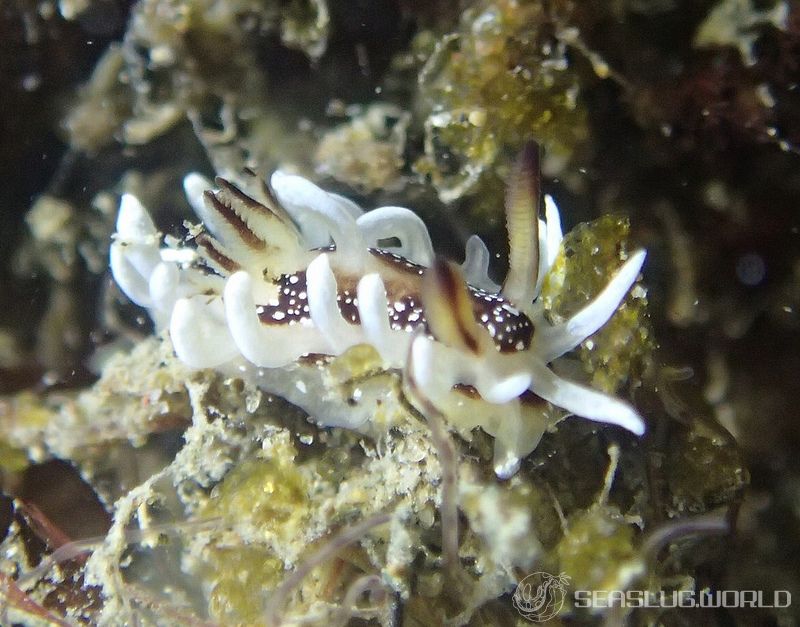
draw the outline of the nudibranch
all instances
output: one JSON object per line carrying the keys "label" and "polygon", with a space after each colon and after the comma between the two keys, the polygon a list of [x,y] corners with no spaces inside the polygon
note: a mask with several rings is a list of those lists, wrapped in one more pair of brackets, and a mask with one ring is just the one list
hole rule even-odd
{"label": "nudibranch", "polygon": [[413,374],[415,394],[421,394],[464,436],[479,426],[495,438],[494,467],[499,477],[514,475],[521,460],[535,448],[548,425],[540,409],[544,401],[585,419],[618,425],[642,435],[644,422],[629,403],[558,376],[548,365],[580,344],[609,320],[638,276],[646,255],[642,250],[632,253],[596,298],[566,322],[551,325],[537,300],[545,277],[555,262],[562,238],[559,211],[550,195],[544,197],[544,219],[539,217],[538,149],[525,148],[513,170],[505,205],[510,246],[508,275],[499,286],[488,275],[490,254],[482,240],[474,234],[466,243],[465,261],[459,266],[436,257],[426,224],[410,209],[390,205],[365,212],[351,200],[323,190],[303,177],[276,171],[267,184],[249,171],[235,182],[219,176],[214,183],[195,173],[184,179],[186,197],[203,224],[192,231],[187,242],[161,237],[144,206],[131,193],[122,196],[109,264],[117,284],[133,302],[148,309],[157,327],[168,329],[177,357],[191,368],[211,368],[253,380],[258,386],[299,406],[321,425],[367,430],[386,391],[378,386],[364,389],[356,398],[344,398],[327,381],[323,362],[361,344],[372,345],[386,370]]}

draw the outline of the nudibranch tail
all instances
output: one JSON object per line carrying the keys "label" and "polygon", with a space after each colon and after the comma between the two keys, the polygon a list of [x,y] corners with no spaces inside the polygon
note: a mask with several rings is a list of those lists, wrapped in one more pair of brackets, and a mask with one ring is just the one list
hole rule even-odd
{"label": "nudibranch tail", "polygon": [[189,174],[184,181],[185,193],[205,228],[191,231],[195,247],[161,238],[145,209],[133,195],[123,195],[110,257],[111,270],[121,289],[136,303],[148,308],[158,328],[168,328],[177,357],[192,368],[212,368],[247,378],[305,409],[319,424],[366,429],[374,419],[386,390],[350,399],[324,374],[326,361],[364,343],[374,347],[384,369],[413,374],[414,395],[425,398],[419,408],[434,407],[463,435],[480,426],[495,438],[495,472],[504,478],[514,473],[521,459],[533,450],[555,414],[543,411],[545,401],[570,413],[642,434],[645,424],[630,404],[556,375],[548,364],[581,343],[610,319],[639,275],[645,256],[644,250],[632,254],[593,301],[564,323],[551,325],[535,300],[561,249],[562,233],[558,210],[552,197],[544,196],[544,219],[539,217],[540,181],[537,146],[528,146],[515,166],[506,205],[510,248],[509,271],[502,288],[489,277],[490,252],[478,236],[469,237],[462,266],[436,258],[427,228],[417,215],[403,207],[382,207],[366,213],[348,199],[326,192],[302,177],[275,171],[268,185],[251,177],[235,182]]}

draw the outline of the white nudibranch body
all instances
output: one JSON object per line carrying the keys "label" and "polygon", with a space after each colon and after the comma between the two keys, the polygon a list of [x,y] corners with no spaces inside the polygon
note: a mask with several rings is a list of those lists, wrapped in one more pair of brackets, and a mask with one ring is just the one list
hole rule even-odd
{"label": "white nudibranch body", "polygon": [[215,369],[245,378],[301,407],[321,425],[367,430],[385,391],[365,386],[347,399],[326,379],[324,361],[362,343],[373,346],[386,369],[413,374],[414,394],[422,394],[462,435],[479,426],[495,438],[495,470],[500,477],[510,476],[538,443],[548,423],[542,416],[542,399],[575,415],[644,433],[644,422],[628,403],[557,376],[547,365],[574,348],[608,321],[638,276],[645,257],[644,250],[632,254],[599,295],[570,320],[551,326],[536,299],[561,245],[560,213],[551,197],[545,196],[545,219],[538,218],[537,201],[511,192],[508,201],[511,250],[509,275],[501,288],[488,277],[489,251],[477,235],[468,239],[465,262],[459,267],[436,259],[425,223],[408,208],[384,207],[365,212],[346,198],[326,192],[304,178],[277,171],[268,186],[249,180],[236,185],[218,177],[215,183],[192,173],[183,182],[189,202],[205,226],[192,247],[168,238],[164,243],[144,206],[130,193],[122,197],[109,263],[116,282],[133,302],[148,309],[157,327],[168,329],[177,357],[190,367]]}

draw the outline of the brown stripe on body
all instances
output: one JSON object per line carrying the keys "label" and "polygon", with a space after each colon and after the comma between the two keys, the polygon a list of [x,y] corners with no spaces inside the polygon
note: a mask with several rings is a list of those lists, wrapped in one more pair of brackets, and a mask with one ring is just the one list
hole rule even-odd
{"label": "brown stripe on body", "polygon": [[217,265],[227,273],[231,274],[239,270],[241,267],[238,263],[219,250],[214,240],[207,233],[200,233],[195,239],[197,244],[202,250],[204,256]]}
{"label": "brown stripe on body", "polygon": [[[233,183],[221,177],[216,177],[215,183],[219,188],[233,199],[239,202],[248,209],[269,219],[274,218],[285,220],[287,215],[284,213],[279,214],[276,210],[256,200],[243,191]],[[273,201],[271,194],[268,198]],[[276,208],[280,206],[275,202]]]}
{"label": "brown stripe on body", "polygon": [[260,251],[264,249],[266,245],[249,227],[245,221],[225,202],[216,194],[210,190],[205,190],[204,196],[209,204],[233,228],[247,245],[254,250]]}
{"label": "brown stripe on body", "polygon": [[455,266],[437,257],[432,268],[425,273],[423,292],[425,311],[433,324],[434,336],[441,336],[445,342],[455,347],[462,346],[474,353],[480,352],[480,343],[477,326],[471,305],[466,283],[461,279],[461,275]]}

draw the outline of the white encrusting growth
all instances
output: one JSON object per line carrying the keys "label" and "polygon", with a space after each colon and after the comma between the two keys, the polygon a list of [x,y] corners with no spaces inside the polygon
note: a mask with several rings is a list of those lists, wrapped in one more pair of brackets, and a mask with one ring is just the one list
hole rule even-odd
{"label": "white encrusting growth", "polygon": [[[388,369],[412,370],[416,388],[464,434],[478,425],[495,437],[495,471],[504,478],[515,472],[520,460],[535,447],[548,424],[520,398],[529,392],[573,414],[643,434],[644,422],[626,402],[558,377],[547,365],[585,340],[609,320],[637,278],[645,258],[644,250],[633,253],[594,300],[566,322],[554,326],[547,322],[536,299],[561,247],[562,233],[558,210],[551,196],[544,196],[545,219],[538,219],[538,247],[530,245],[538,263],[517,252],[518,268],[532,268],[528,286],[516,276],[515,289],[533,297],[529,302],[510,302],[489,275],[490,252],[477,235],[469,238],[461,271],[471,287],[467,317],[447,314],[423,301],[420,283],[436,260],[428,231],[418,215],[402,207],[384,207],[365,213],[351,200],[326,192],[302,177],[277,172],[270,179],[272,198],[217,179],[218,187],[200,175],[190,173],[183,182],[187,198],[207,229],[196,249],[169,241],[162,245],[156,227],[141,203],[132,194],[123,195],[110,255],[110,268],[120,288],[137,304],[148,308],[158,328],[168,328],[177,356],[190,367],[256,372],[259,384],[301,406],[323,424],[361,428],[374,412],[367,397],[344,403],[335,390],[325,389],[317,369],[302,370],[297,361],[307,354],[338,355],[357,344],[372,344]],[[446,344],[432,335],[431,328],[445,329],[457,341]],[[442,286],[438,305],[456,298]],[[470,386],[480,397],[467,395],[457,386]],[[458,286],[446,288],[467,290],[459,275]]]}

